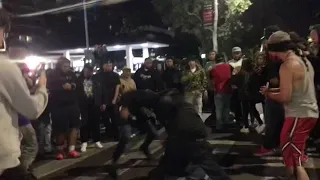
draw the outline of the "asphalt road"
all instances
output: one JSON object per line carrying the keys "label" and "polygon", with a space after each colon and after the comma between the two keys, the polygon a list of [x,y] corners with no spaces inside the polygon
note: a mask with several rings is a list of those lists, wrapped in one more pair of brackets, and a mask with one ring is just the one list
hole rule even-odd
{"label": "asphalt road", "polygon": [[[246,135],[235,131],[234,133],[222,134],[210,134],[209,141],[212,145],[215,158],[219,165],[222,166],[230,177],[235,180],[253,180],[270,179],[276,177],[280,177],[285,175],[285,170],[280,153],[272,156],[260,157],[255,157],[253,154],[259,147],[260,142],[262,141],[260,136],[254,133]],[[42,178],[48,180],[101,180],[106,179],[111,180],[107,173],[110,169],[111,157],[115,147],[113,146],[67,168],[54,173],[49,176]],[[121,157],[120,163],[120,180],[142,180],[146,179],[148,172],[158,165],[158,160],[150,161],[146,161],[144,155],[138,151],[139,143],[137,144],[133,144],[129,152],[127,152],[125,156]],[[308,153],[309,157],[309,161],[306,165],[311,180],[316,180],[320,179],[320,161],[319,154],[311,149]],[[158,159],[160,158],[163,152],[163,148],[161,144],[162,140],[155,140],[152,144],[150,149],[154,157]]]}

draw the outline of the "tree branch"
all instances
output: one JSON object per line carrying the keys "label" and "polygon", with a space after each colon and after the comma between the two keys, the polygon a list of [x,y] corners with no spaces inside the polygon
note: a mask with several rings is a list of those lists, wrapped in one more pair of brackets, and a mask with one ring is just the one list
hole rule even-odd
{"label": "tree branch", "polygon": [[187,5],[183,5],[186,7],[184,8],[188,15],[196,17],[201,23],[202,21],[202,20],[200,16],[195,13],[193,13],[187,10],[189,9],[185,6]]}

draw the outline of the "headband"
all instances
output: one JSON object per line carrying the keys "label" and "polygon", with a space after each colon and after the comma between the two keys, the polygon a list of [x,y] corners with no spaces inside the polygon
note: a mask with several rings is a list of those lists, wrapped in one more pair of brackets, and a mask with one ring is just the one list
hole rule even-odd
{"label": "headband", "polygon": [[295,44],[290,40],[286,40],[288,41],[284,41],[276,43],[267,44],[267,48],[270,53],[270,51],[273,52],[284,52],[290,50],[296,50],[296,44]]}

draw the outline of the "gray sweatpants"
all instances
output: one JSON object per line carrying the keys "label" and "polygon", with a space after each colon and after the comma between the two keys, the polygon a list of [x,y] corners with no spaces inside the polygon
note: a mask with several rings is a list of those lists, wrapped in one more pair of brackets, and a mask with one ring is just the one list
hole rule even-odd
{"label": "gray sweatpants", "polygon": [[21,155],[20,159],[21,163],[21,167],[22,167],[26,170],[28,170],[31,164],[32,164],[36,157],[38,152],[38,145],[37,140],[36,133],[32,125],[30,124],[28,124],[28,125],[20,127],[20,132],[22,133],[23,137],[21,143]]}

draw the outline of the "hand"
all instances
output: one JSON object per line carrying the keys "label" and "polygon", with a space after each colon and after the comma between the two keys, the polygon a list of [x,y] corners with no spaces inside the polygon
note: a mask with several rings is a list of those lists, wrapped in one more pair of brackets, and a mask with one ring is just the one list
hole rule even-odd
{"label": "hand", "polygon": [[72,90],[72,85],[69,83],[65,83],[63,86],[64,89],[67,90]]}
{"label": "hand", "polygon": [[100,110],[103,111],[107,110],[106,109],[106,105],[104,104],[100,106]]}
{"label": "hand", "polygon": [[45,72],[41,72],[40,76],[38,80],[38,87],[41,88],[48,86],[47,85],[47,80],[46,73]]}
{"label": "hand", "polygon": [[113,105],[115,105],[117,101],[117,99],[113,99],[112,102]]}
{"label": "hand", "polygon": [[266,86],[262,86],[261,88],[260,86],[260,91],[259,91],[262,95],[266,95],[268,91],[269,88]]}

